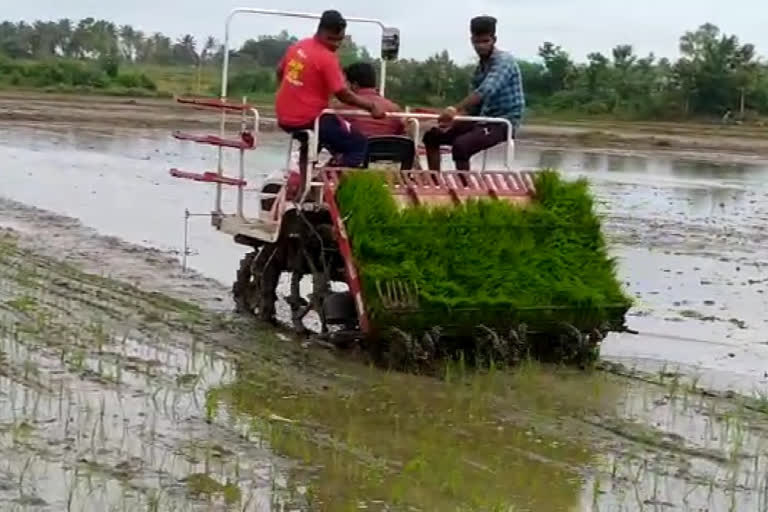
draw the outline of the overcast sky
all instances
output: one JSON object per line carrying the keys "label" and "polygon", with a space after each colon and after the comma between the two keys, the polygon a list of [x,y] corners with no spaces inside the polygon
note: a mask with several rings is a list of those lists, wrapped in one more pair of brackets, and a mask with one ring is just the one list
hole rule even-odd
{"label": "overcast sky", "polygon": [[[423,58],[446,47],[459,62],[468,62],[473,56],[468,40],[468,19],[477,14],[490,14],[499,18],[499,37],[501,46],[524,58],[534,57],[540,43],[548,39],[566,48],[576,60],[584,60],[587,53],[594,50],[609,52],[613,45],[631,43],[641,55],[653,52],[658,56],[676,57],[678,37],[686,30],[693,29],[708,21],[718,25],[724,32],[737,34],[742,41],[756,44],[761,55],[768,55],[768,0],[646,0],[642,1],[596,0],[333,0],[326,2],[315,0],[178,0],[0,0],[0,19],[23,20],[94,17],[108,19],[119,24],[131,24],[146,32],[161,31],[173,37],[189,32],[200,40],[209,34],[223,39],[225,17],[230,8],[243,6],[318,12],[328,8],[338,8],[345,16],[374,17],[401,28],[401,56]],[[262,33],[275,33],[284,28],[298,35],[311,34],[315,23],[299,20],[257,17],[246,17],[234,22],[233,35],[236,42]],[[372,28],[352,27],[350,31],[354,38],[378,53],[378,36]]]}

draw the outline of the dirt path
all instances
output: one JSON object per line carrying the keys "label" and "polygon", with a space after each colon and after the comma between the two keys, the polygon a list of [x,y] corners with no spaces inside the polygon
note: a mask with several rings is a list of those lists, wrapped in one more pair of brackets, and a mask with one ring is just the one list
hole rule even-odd
{"label": "dirt path", "polygon": [[[613,148],[687,153],[700,157],[764,157],[768,155],[768,128],[757,126],[724,126],[686,123],[612,122],[595,120],[591,121],[535,122],[526,123],[519,136],[520,143],[545,147]],[[44,123],[52,127],[76,125],[92,127],[136,129],[147,128],[182,129],[217,129],[218,118],[209,111],[201,111],[178,105],[171,99],[134,99],[94,96],[77,96],[27,92],[0,91],[0,122],[11,122],[21,125],[37,125]],[[274,130],[273,109],[271,105],[259,106],[264,130]]]}

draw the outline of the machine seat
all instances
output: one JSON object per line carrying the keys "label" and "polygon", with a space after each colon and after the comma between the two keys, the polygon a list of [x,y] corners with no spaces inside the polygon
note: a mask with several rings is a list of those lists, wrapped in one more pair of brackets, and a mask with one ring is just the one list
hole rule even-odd
{"label": "machine seat", "polygon": [[414,164],[416,152],[416,147],[413,140],[406,136],[386,135],[388,136],[373,136],[368,138],[368,147],[364,165],[367,169],[371,163],[382,162],[387,162],[400,163],[400,170],[411,170]]}

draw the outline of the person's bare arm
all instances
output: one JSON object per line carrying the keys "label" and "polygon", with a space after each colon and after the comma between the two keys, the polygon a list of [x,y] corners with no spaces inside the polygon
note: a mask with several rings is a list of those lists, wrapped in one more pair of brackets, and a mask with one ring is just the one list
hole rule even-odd
{"label": "person's bare arm", "polygon": [[358,95],[353,92],[348,88],[344,88],[337,92],[335,96],[342,102],[348,105],[354,106],[367,111],[371,113],[372,117],[379,119],[385,117],[386,113],[374,102]]}
{"label": "person's bare arm", "polygon": [[445,109],[441,116],[441,121],[450,121],[457,115],[466,114],[472,108],[482,103],[484,99],[493,96],[497,92],[499,88],[508,78],[508,67],[497,65],[493,65],[483,81],[473,92],[456,105]]}
{"label": "person's bare arm", "polygon": [[478,92],[473,92],[463,100],[455,106],[446,107],[441,114],[438,121],[442,125],[449,124],[456,115],[463,115],[467,113],[469,109],[479,104],[483,101],[483,97]]}
{"label": "person's bare arm", "polygon": [[477,92],[473,92],[463,100],[454,107],[459,114],[463,114],[473,107],[479,104],[483,101],[483,97]]}

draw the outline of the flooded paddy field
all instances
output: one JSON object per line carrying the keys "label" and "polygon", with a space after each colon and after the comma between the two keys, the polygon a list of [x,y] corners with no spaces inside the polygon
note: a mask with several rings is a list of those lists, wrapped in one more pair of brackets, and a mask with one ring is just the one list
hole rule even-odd
{"label": "flooded paddy field", "polygon": [[527,364],[513,372],[474,373],[458,365],[446,367],[439,379],[380,371],[286,339],[281,334],[160,294],[94,275],[27,250],[18,235],[5,234],[0,243],[0,352],[3,361],[0,376],[0,502],[5,510],[664,510],[673,503],[680,510],[764,510],[768,507],[765,459],[768,400],[710,396],[696,381],[672,372],[621,377],[607,372],[586,373]]}
{"label": "flooded paddy field", "polygon": [[[590,178],[623,281],[637,300],[628,325],[639,334],[613,335],[603,345],[606,370],[587,373],[528,364],[514,371],[473,372],[456,364],[446,367],[436,379],[383,371],[288,338],[286,334],[232,317],[228,288],[243,250],[212,230],[204,216],[191,219],[191,271],[184,273],[179,266],[185,208],[203,214],[211,208],[213,188],[168,178],[169,166],[203,171],[214,165],[214,152],[176,143],[162,131],[134,132],[109,128],[81,130],[1,126],[0,153],[4,162],[0,223],[5,229],[0,245],[0,510],[442,510],[567,511],[768,510],[768,336],[768,231],[768,163],[752,156],[709,159],[634,151],[580,151],[519,147],[517,158],[523,167],[550,166]],[[285,141],[266,137],[247,178],[256,183],[264,171],[281,167]]]}

